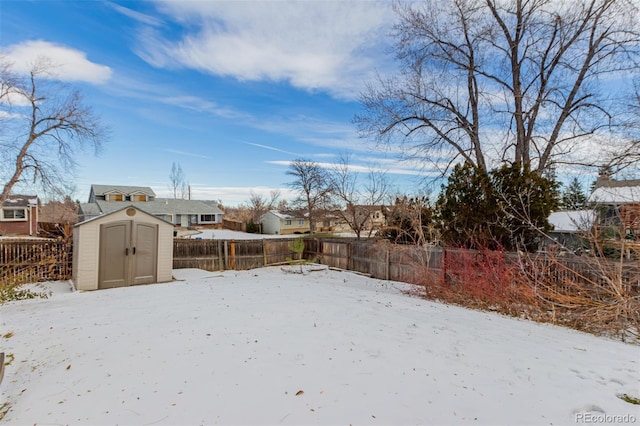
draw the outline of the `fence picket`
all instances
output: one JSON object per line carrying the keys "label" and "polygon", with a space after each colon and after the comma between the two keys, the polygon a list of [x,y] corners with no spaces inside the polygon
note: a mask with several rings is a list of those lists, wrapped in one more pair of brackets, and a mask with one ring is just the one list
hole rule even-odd
{"label": "fence picket", "polygon": [[71,278],[72,268],[71,243],[63,241],[37,240],[0,240],[0,283],[19,284],[31,282],[54,280],[62,280]]}

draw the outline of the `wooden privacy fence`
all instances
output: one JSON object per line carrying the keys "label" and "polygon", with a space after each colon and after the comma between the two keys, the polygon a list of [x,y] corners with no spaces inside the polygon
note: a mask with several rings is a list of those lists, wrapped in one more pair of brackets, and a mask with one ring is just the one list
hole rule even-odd
{"label": "wooden privacy fence", "polygon": [[[455,271],[447,269],[449,265],[464,264],[464,257],[485,255],[471,250],[442,249],[441,247],[397,245],[369,240],[312,238],[306,236],[302,258],[330,266],[367,274],[375,278],[412,283],[425,283],[427,272],[431,278],[438,277],[447,280],[455,280]],[[224,270],[246,270],[286,262],[299,256],[292,247],[297,238],[277,239],[239,240],[202,240],[174,239],[173,268],[197,268],[211,271]],[[49,280],[63,280],[72,278],[72,241],[0,240],[0,284],[16,284]],[[540,274],[540,279],[547,279],[560,285],[564,282],[589,282],[600,283],[618,274],[622,280],[640,291],[640,263],[634,262],[621,263],[599,258],[575,257],[554,258],[544,254],[531,254],[524,259],[516,253],[504,253],[499,256],[508,264],[528,265],[528,269]]]}
{"label": "wooden privacy fence", "polygon": [[486,252],[461,249],[445,249],[441,247],[427,246],[398,245],[367,240],[317,239],[306,238],[305,243],[305,258],[309,259],[314,258],[320,263],[333,267],[350,270],[370,275],[375,278],[412,283],[424,283],[431,279],[438,278],[448,281],[455,280],[460,265],[473,267],[474,263],[479,266],[478,270],[487,270],[486,261],[501,262],[505,265],[509,265],[527,268],[527,272],[535,271],[539,274],[538,278],[561,285],[572,282],[604,285],[608,279],[618,276],[622,282],[640,292],[640,264],[636,262],[628,262],[622,263],[607,259],[575,256],[553,257],[545,253],[527,254],[493,252],[489,261]]}
{"label": "wooden privacy fence", "polygon": [[72,242],[41,240],[0,240],[0,284],[16,284],[52,280],[63,280],[70,279],[72,275]]}
{"label": "wooden privacy fence", "polygon": [[316,239],[306,238],[305,243],[305,258],[316,258],[318,262],[333,267],[350,270],[370,275],[375,278],[412,283],[420,282],[419,279],[424,277],[424,269],[440,270],[443,256],[441,250],[436,248],[402,245],[396,245],[368,240],[322,239]]}
{"label": "wooden privacy fence", "polygon": [[246,270],[284,262],[297,256],[291,247],[296,238],[286,239],[235,240],[198,240],[178,239],[174,240],[173,267],[177,269],[186,268],[197,268],[211,271],[232,269],[233,270]]}

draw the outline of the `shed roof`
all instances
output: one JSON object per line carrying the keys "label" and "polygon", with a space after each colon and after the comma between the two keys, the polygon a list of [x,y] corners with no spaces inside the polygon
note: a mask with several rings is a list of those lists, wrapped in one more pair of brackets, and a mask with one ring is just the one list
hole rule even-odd
{"label": "shed roof", "polygon": [[88,223],[103,219],[108,216],[127,209],[129,208],[133,208],[142,213],[148,216],[154,220],[167,224],[173,227],[172,223],[167,221],[141,209],[128,203],[119,203],[122,208],[111,211],[107,213],[96,216],[78,223],[73,226],[75,227],[79,227],[84,225]]}

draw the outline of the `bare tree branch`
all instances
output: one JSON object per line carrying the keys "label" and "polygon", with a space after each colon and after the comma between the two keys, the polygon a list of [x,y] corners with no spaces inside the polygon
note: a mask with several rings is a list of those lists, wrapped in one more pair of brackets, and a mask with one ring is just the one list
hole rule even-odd
{"label": "bare tree branch", "polygon": [[[541,173],[552,165],[570,143],[587,143],[593,135],[615,135],[620,129],[621,96],[626,96],[625,85],[640,73],[640,30],[637,24],[640,12],[633,2],[626,0],[581,0],[563,3],[544,0],[427,0],[423,2],[396,3],[395,8],[399,18],[393,32],[400,71],[397,75],[369,84],[361,96],[364,112],[353,117],[362,137],[371,137],[379,143],[408,145],[412,153],[420,153],[424,162],[441,163],[452,160],[441,156],[446,147],[452,148],[452,156],[488,173],[489,158],[495,152],[505,160]],[[619,94],[607,89],[603,82],[611,77],[622,85]]]}
{"label": "bare tree branch", "polygon": [[40,185],[46,189],[54,189],[58,186],[65,185],[64,175],[73,171],[75,164],[74,157],[76,149],[90,147],[98,154],[108,130],[103,126],[90,108],[83,104],[83,100],[79,91],[70,89],[58,81],[52,80],[48,74],[50,65],[48,61],[42,60],[34,65],[28,77],[20,78],[10,73],[11,65],[5,62],[0,63],[0,73],[2,92],[0,92],[0,110],[5,118],[3,129],[0,155],[5,165],[1,171],[4,184],[0,196],[0,203],[4,202],[17,184],[28,182]]}

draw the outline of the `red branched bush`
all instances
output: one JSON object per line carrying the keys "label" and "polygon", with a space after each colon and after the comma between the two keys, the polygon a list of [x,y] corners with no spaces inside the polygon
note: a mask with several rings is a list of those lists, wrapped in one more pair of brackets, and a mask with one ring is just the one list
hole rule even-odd
{"label": "red branched bush", "polygon": [[532,306],[536,306],[536,300],[534,292],[530,286],[524,285],[520,277],[520,268],[516,265],[509,263],[501,251],[459,249],[444,251],[442,263],[442,270],[438,277],[431,274],[422,274],[425,278],[424,286],[428,297],[475,308],[491,310],[511,315],[528,317]]}

